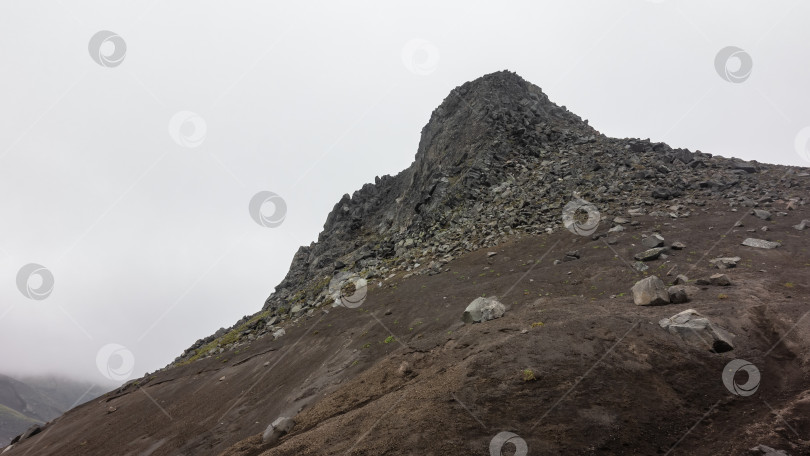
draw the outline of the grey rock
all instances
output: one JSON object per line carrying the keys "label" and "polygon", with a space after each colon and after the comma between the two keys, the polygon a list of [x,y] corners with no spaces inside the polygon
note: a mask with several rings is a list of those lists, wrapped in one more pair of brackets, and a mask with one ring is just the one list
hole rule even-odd
{"label": "grey rock", "polygon": [[694,161],[695,159],[693,155],[689,150],[683,149],[673,149],[672,154],[675,160],[679,160],[684,164],[688,164]]}
{"label": "grey rock", "polygon": [[672,192],[671,189],[664,187],[656,187],[651,194],[653,198],[660,199],[670,199],[678,195]]}
{"label": "grey rock", "polygon": [[689,281],[688,277],[682,274],[678,274],[673,282],[673,285],[680,285],[685,284]]}
{"label": "grey rock", "polygon": [[637,261],[633,263],[633,268],[639,272],[643,272],[649,269],[649,266],[643,262],[639,261]]}
{"label": "grey rock", "polygon": [[752,238],[746,238],[742,243],[742,245],[756,248],[769,249],[774,249],[782,245],[777,242],[773,242],[765,240],[758,239]]}
{"label": "grey rock", "polygon": [[661,279],[653,275],[637,282],[632,288],[633,300],[636,305],[662,305],[670,302],[666,287]]}
{"label": "grey rock", "polygon": [[727,275],[718,273],[713,275],[709,277],[709,282],[711,285],[722,286],[730,286],[731,282]]}
{"label": "grey rock", "polygon": [[649,236],[648,236],[642,240],[642,245],[650,249],[663,246],[665,241],[663,237],[659,233],[655,233]]}
{"label": "grey rock", "polygon": [[292,418],[286,417],[280,417],[267,427],[262,436],[262,440],[264,444],[274,444],[284,435],[290,432],[295,427],[295,422]]}
{"label": "grey rock", "polygon": [[721,257],[710,260],[710,263],[717,267],[719,269],[725,269],[736,268],[737,264],[742,259],[739,257]]}
{"label": "grey rock", "polygon": [[686,248],[686,246],[684,243],[677,241],[671,244],[671,248],[674,250],[682,250]]}
{"label": "grey rock", "polygon": [[496,301],[483,307],[481,321],[487,321],[499,318],[503,316],[505,312],[505,306],[501,303]]}
{"label": "grey rock", "polygon": [[625,231],[625,228],[621,225],[616,225],[608,230],[608,233],[615,233]]}
{"label": "grey rock", "polygon": [[777,450],[771,447],[761,444],[749,449],[749,454],[753,455],[768,456],[789,456],[789,454],[782,450]]}
{"label": "grey rock", "polygon": [[286,332],[283,327],[273,332],[273,335],[274,339],[277,339],[286,335]]}
{"label": "grey rock", "polygon": [[793,228],[797,230],[802,231],[810,227],[810,220],[804,219],[798,224],[793,226]]}
{"label": "grey rock", "polygon": [[493,297],[488,298],[480,297],[470,303],[466,308],[462,316],[462,321],[469,323],[483,322],[502,317],[505,312],[505,306]]}
{"label": "grey rock", "polygon": [[712,341],[711,346],[711,350],[718,353],[726,352],[734,349],[731,334],[711,323],[709,319],[699,313],[694,309],[688,309],[671,317],[660,320],[659,325],[673,334],[678,334],[685,340],[697,345],[706,345],[708,340]]}
{"label": "grey rock", "polygon": [[758,169],[754,164],[747,162],[738,161],[733,164],[734,169],[736,169],[744,171],[747,173],[756,173]]}
{"label": "grey rock", "polygon": [[753,209],[752,214],[759,218],[763,220],[771,220],[771,214],[769,211],[758,209]]}
{"label": "grey rock", "polygon": [[664,247],[658,247],[656,248],[652,248],[645,251],[639,253],[634,256],[635,259],[639,261],[651,261],[656,259],[668,248]]}
{"label": "grey rock", "polygon": [[20,441],[25,440],[35,435],[39,434],[42,430],[42,428],[38,425],[34,425],[30,427],[22,434]]}
{"label": "grey rock", "polygon": [[684,286],[678,285],[670,286],[667,290],[669,297],[670,302],[674,304],[685,303],[689,301],[688,294]]}

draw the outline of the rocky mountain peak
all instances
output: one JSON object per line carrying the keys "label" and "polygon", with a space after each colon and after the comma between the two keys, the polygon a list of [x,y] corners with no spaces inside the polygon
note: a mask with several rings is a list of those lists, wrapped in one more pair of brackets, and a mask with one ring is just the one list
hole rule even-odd
{"label": "rocky mountain peak", "polygon": [[[294,256],[288,274],[265,301],[261,317],[246,317],[231,327],[260,335],[274,332],[276,325],[333,302],[329,282],[339,273],[356,275],[368,279],[384,279],[399,273],[435,275],[445,271],[445,265],[463,253],[495,245],[515,235],[550,233],[562,229],[562,210],[572,198],[585,199],[596,206],[604,219],[632,213],[671,217],[687,217],[710,199],[729,199],[730,204],[748,204],[756,199],[786,200],[796,196],[785,190],[798,185],[795,170],[780,171],[781,167],[744,162],[639,139],[606,138],[569,110],[550,101],[539,87],[508,71],[499,71],[455,87],[434,112],[423,129],[414,162],[395,176],[385,175],[339,200],[327,217],[317,241],[300,248]],[[201,356],[200,350],[223,336],[225,329],[192,345],[177,361]]]}
{"label": "rocky mountain peak", "polygon": [[[561,139],[598,134],[576,115],[550,101],[541,89],[512,72],[499,71],[466,83],[454,89],[433,112],[429,121],[422,130],[419,146],[413,163],[398,175],[378,177],[373,184],[367,184],[350,196],[345,194],[329,215],[317,242],[300,249],[295,257],[289,274],[276,290],[280,297],[289,297],[287,291],[308,276],[353,264],[358,271],[395,256],[397,242],[403,241],[410,246],[419,241],[405,239],[408,232],[427,228],[433,224],[446,224],[448,213],[464,201],[473,200],[479,189],[503,181],[505,164],[524,155],[537,158],[547,152],[546,147]],[[266,305],[282,304],[271,295]]]}
{"label": "rocky mountain peak", "polygon": [[486,149],[472,150],[468,147],[486,139],[515,140],[528,147],[530,153],[540,147],[543,141],[542,134],[547,129],[567,128],[581,132],[593,132],[578,116],[551,102],[538,86],[528,82],[515,73],[506,70],[486,75],[455,88],[432,113],[430,120],[423,129],[413,168],[417,171],[423,171],[429,168],[440,168],[451,174],[460,172],[459,165]]}
{"label": "rocky mountain peak", "polygon": [[[800,325],[807,312],[806,264],[810,170],[727,158],[642,139],[606,137],[546,98],[538,88],[510,72],[498,72],[457,87],[431,115],[412,165],[395,176],[384,176],[341,198],[328,216],[318,241],[299,249],[284,280],[256,314],[193,344],[172,365],[129,383],[56,419],[21,434],[10,454],[74,455],[131,453],[242,456],[293,454],[482,454],[509,441],[515,448],[557,454],[667,454],[807,454],[808,442],[797,430],[808,430],[808,330]],[[585,206],[586,221],[571,214]]]}

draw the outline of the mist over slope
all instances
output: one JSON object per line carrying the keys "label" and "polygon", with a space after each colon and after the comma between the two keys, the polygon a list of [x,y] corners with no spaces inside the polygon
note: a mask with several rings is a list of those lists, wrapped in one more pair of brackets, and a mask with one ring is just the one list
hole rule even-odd
{"label": "mist over slope", "polygon": [[0,374],[0,442],[6,444],[15,436],[21,433],[33,425],[42,424],[60,415],[71,408],[98,397],[109,389],[86,382],[77,381],[55,376],[28,377],[17,379]]}

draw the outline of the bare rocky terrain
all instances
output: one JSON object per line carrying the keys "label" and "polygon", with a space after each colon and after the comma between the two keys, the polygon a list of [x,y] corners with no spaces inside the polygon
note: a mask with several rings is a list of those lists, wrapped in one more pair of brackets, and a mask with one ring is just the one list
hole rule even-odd
{"label": "bare rocky terrain", "polygon": [[[69,455],[451,455],[524,454],[607,455],[671,455],[810,454],[810,305],[807,279],[810,268],[810,169],[728,159],[646,140],[607,138],[580,118],[548,100],[540,88],[505,70],[458,86],[431,115],[412,166],[395,176],[383,176],[335,204],[316,243],[300,248],[287,275],[257,313],[194,343],[170,365],[72,410],[43,426],[41,432],[15,444],[6,454]],[[506,312],[482,323],[465,323],[461,318],[469,303],[482,296],[496,298]],[[265,432],[280,416],[293,419],[287,432]]]}

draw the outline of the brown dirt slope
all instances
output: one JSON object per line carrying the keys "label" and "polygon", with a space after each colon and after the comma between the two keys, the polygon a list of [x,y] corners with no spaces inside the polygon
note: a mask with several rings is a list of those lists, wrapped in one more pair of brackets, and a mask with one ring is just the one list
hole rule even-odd
{"label": "brown dirt slope", "polygon": [[[810,454],[810,376],[808,372],[810,333],[808,274],[810,270],[810,230],[798,231],[791,227],[810,216],[805,205],[767,222],[711,202],[687,218],[633,217],[641,223],[617,234],[615,246],[562,230],[548,235],[516,237],[492,249],[475,250],[452,261],[444,273],[371,281],[369,297],[358,309],[333,308],[291,321],[281,339],[262,338],[243,350],[173,368],[77,408],[50,423],[42,433],[12,448],[10,455],[332,455],[488,455],[491,440],[501,431],[512,431],[525,441],[530,454],[601,455],[738,455],[761,443],[795,455]],[[667,252],[668,258],[649,262],[649,271],[668,282],[677,274],[687,274],[693,286],[690,303],[651,307],[634,306],[629,288],[644,275],[631,267],[633,254],[641,251],[641,236],[659,231],[668,242],[683,241],[687,248]],[[735,350],[717,354],[700,342],[686,341],[660,328],[657,321],[692,307],[734,335]],[[720,380],[725,365],[733,359],[744,359],[758,367],[762,383],[752,396],[734,396]],[[508,308],[504,318],[465,326],[459,319],[468,302],[481,295],[497,296]],[[694,285],[694,280],[718,272],[707,260],[721,256],[741,256],[738,267],[724,271],[734,283],[728,287]],[[293,416],[298,424],[274,446],[262,446],[260,433],[278,416]],[[778,249],[762,250],[739,245],[746,236],[781,241]],[[552,262],[575,248],[582,258],[556,265]],[[784,210],[784,202],[776,201],[771,211]],[[742,227],[732,227],[742,217]]]}

